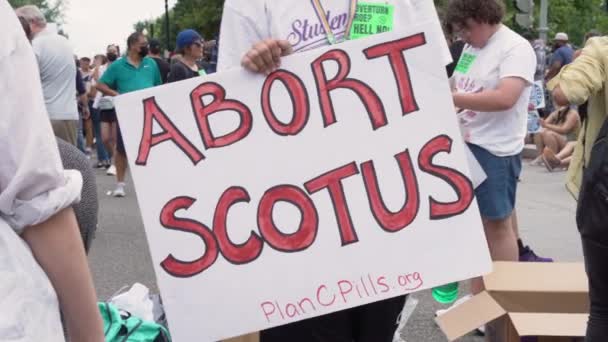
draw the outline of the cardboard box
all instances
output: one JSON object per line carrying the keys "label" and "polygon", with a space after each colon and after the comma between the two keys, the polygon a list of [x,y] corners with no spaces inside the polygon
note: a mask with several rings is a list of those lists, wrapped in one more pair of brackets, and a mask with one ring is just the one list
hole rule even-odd
{"label": "cardboard box", "polygon": [[253,334],[249,334],[234,338],[222,341],[225,342],[259,342],[260,340],[259,333],[251,333]]}
{"label": "cardboard box", "polygon": [[511,342],[519,342],[522,336],[539,336],[539,342],[571,341],[575,338],[585,336],[589,309],[587,276],[583,264],[573,263],[530,263],[496,262],[492,273],[483,278],[486,291],[475,296],[470,300],[454,308],[435,320],[451,342],[479,327],[498,319],[503,320],[502,331],[497,332],[500,341]]}

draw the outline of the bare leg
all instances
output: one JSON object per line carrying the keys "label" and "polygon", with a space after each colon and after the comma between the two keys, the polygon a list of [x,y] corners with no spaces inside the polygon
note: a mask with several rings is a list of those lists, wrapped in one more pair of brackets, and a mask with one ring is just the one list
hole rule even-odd
{"label": "bare leg", "polygon": [[120,183],[124,183],[127,167],[127,159],[125,155],[119,152],[118,151],[115,155],[115,163],[117,171],[117,176],[116,174],[117,182]]}
{"label": "bare leg", "polygon": [[565,146],[565,147],[555,156],[561,160],[563,160],[568,157],[572,156],[573,153],[577,143],[575,142],[568,142]]}
{"label": "bare leg", "polygon": [[[557,153],[565,146],[566,142],[564,137],[556,133],[551,131],[545,130],[541,134],[544,145],[555,153]],[[542,152],[544,150],[541,150],[541,154]]]}
{"label": "bare leg", "polygon": [[[493,261],[519,261],[519,255],[517,245],[517,240],[512,223],[514,219],[512,215],[507,218],[500,220],[491,220],[483,219],[483,223],[486,236],[491,256]],[[483,291],[483,283],[481,278],[476,278],[471,280],[471,290],[473,294],[477,294]]]}
{"label": "bare leg", "polygon": [[516,239],[519,239],[520,237],[519,232],[518,219],[516,209],[514,209],[511,218],[511,222]]}
{"label": "bare leg", "polygon": [[113,154],[115,141],[113,131],[113,123],[103,122],[102,121],[101,126],[102,141],[106,149],[110,155],[110,159]]}
{"label": "bare leg", "polygon": [[533,135],[533,139],[536,146],[538,152],[541,154],[545,147],[542,136],[542,132]]}
{"label": "bare leg", "polygon": [[93,144],[94,131],[93,130],[93,122],[91,118],[84,120],[84,128],[86,140],[86,146],[90,148],[92,148]]}

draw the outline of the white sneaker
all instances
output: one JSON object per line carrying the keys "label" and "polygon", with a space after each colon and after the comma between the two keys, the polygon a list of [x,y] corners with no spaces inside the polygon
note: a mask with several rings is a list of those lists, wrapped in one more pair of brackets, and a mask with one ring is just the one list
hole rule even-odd
{"label": "white sneaker", "polygon": [[123,185],[118,185],[115,190],[111,192],[111,196],[116,197],[117,197],[121,198],[126,196],[125,190]]}
{"label": "white sneaker", "polygon": [[107,168],[106,175],[113,176],[117,175],[116,174],[116,169],[115,165],[111,165],[108,169]]}

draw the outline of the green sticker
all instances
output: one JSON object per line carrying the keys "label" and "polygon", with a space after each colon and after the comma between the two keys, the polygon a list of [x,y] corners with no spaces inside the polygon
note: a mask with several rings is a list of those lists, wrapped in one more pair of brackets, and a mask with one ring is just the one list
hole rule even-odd
{"label": "green sticker", "polygon": [[355,17],[353,21],[350,33],[350,39],[357,39],[384,32],[392,31],[393,27],[394,9],[394,5],[390,4],[369,3],[363,2],[358,2]]}
{"label": "green sticker", "polygon": [[456,65],[455,71],[464,74],[468,73],[472,65],[477,57],[477,55],[472,54],[464,52],[458,62],[457,67]]}

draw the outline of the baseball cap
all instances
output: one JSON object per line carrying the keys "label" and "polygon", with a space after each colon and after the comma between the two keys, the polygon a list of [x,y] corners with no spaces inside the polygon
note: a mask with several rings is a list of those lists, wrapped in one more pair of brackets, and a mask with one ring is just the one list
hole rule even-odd
{"label": "baseball cap", "polygon": [[199,33],[194,30],[190,29],[189,29],[182,31],[178,34],[177,39],[176,46],[178,51],[179,50],[183,49],[188,46],[189,46],[198,41],[199,41],[203,40]]}
{"label": "baseball cap", "polygon": [[556,34],[554,40],[559,41],[568,41],[569,39],[568,35],[567,34],[563,32],[560,32]]}
{"label": "baseball cap", "polygon": [[161,42],[157,39],[150,39],[149,41],[149,45],[150,51],[152,51],[154,53],[159,53],[161,50]]}

